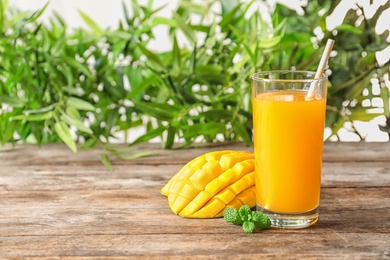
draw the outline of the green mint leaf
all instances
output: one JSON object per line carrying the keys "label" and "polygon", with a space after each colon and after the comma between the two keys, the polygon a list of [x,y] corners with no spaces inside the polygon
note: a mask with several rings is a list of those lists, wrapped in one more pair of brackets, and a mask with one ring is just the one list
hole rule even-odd
{"label": "green mint leaf", "polygon": [[263,217],[264,215],[265,217],[265,214],[261,212],[255,211],[253,211],[251,212],[252,216],[252,221],[261,221]]}
{"label": "green mint leaf", "polygon": [[224,212],[224,218],[226,222],[229,222],[235,224],[241,224],[244,222],[242,222],[240,217],[238,213],[238,210],[234,208],[226,208]]}
{"label": "green mint leaf", "polygon": [[246,233],[253,233],[255,229],[261,230],[267,228],[271,226],[271,222],[267,215],[261,212],[251,211],[250,207],[246,205],[242,205],[239,210],[232,208],[226,208],[224,212],[224,217],[225,221],[231,223],[235,224],[242,225],[243,229]]}
{"label": "green mint leaf", "polygon": [[243,207],[242,205],[238,211],[238,213],[240,217],[243,222],[247,221],[251,221],[252,216],[251,213],[252,212],[249,206],[245,205],[243,205]]}
{"label": "green mint leaf", "polygon": [[234,208],[226,208],[224,211],[224,218],[226,222],[233,222],[235,220],[238,213],[238,211]]}
{"label": "green mint leaf", "polygon": [[253,232],[255,229],[255,224],[253,222],[249,221],[245,221],[242,226],[243,226],[243,231],[244,229],[245,233],[249,233],[247,234],[253,233]]}
{"label": "green mint leaf", "polygon": [[252,214],[252,221],[254,222],[255,228],[260,230],[265,229],[271,226],[271,222],[269,218],[263,213],[261,212],[253,211]]}

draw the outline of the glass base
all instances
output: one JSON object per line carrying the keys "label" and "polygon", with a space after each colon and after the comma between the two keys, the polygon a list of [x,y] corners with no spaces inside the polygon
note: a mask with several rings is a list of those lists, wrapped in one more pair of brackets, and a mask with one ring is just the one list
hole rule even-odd
{"label": "glass base", "polygon": [[290,214],[292,213],[277,213],[267,210],[263,208],[257,204],[257,211],[262,212],[268,216],[271,221],[271,226],[276,228],[295,229],[304,228],[312,225],[317,222],[318,218],[318,207],[308,212],[302,213]]}

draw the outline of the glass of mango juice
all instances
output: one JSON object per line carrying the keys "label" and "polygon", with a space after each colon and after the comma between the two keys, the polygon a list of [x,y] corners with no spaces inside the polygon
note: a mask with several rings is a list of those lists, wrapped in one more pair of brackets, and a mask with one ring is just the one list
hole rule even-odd
{"label": "glass of mango juice", "polygon": [[[317,222],[320,197],[324,126],[326,106],[327,78],[325,74],[315,79],[315,72],[305,71],[267,71],[254,74],[252,78],[252,99],[255,165],[256,203],[257,210],[267,214],[271,221],[273,227],[284,228],[304,228]],[[312,85],[311,94],[307,94]]]}

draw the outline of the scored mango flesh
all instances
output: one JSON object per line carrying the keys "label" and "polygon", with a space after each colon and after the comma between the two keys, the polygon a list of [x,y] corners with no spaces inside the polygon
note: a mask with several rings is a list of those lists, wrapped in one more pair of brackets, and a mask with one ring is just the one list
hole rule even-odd
{"label": "scored mango flesh", "polygon": [[254,156],[252,152],[225,150],[223,151],[209,152],[194,159],[188,163],[170,179],[168,183],[159,191],[164,195],[168,197],[168,202],[171,209],[174,213],[187,218],[209,218],[222,217],[225,208],[232,207],[238,209],[243,205],[254,207],[256,202],[255,195],[255,183]]}

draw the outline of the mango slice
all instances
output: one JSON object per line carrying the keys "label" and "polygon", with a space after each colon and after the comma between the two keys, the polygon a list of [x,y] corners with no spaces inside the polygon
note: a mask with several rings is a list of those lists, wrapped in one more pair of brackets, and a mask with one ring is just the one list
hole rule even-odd
{"label": "mango slice", "polygon": [[243,205],[254,207],[256,202],[255,195],[255,187],[254,156],[251,152],[227,150],[205,153],[194,159],[188,163],[176,173],[160,191],[164,195],[168,197],[168,203],[172,211],[180,216],[187,218],[211,218],[222,217],[225,208],[230,207],[238,209]]}

